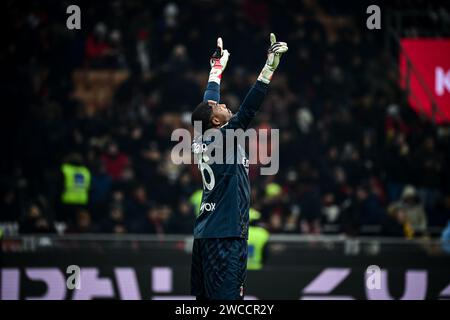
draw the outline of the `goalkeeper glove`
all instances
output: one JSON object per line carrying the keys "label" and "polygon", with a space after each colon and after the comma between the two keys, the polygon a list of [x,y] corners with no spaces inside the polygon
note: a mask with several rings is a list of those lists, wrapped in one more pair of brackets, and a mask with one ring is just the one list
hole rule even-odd
{"label": "goalkeeper glove", "polygon": [[270,35],[270,40],[271,44],[268,50],[268,56],[265,65],[262,70],[259,76],[258,75],[258,80],[268,84],[271,80],[274,72],[278,66],[280,59],[281,55],[287,51],[288,47],[286,42],[277,42],[275,36],[272,32]]}
{"label": "goalkeeper glove", "polygon": [[208,82],[215,82],[219,84],[221,80],[223,71],[226,67],[230,54],[227,50],[223,50],[223,42],[220,36],[217,40],[217,46],[216,50],[212,56],[210,60],[211,70],[209,76]]}

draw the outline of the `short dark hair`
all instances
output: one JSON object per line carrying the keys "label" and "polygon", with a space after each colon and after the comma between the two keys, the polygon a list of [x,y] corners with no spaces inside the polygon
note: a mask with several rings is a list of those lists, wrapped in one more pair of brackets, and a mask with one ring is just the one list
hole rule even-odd
{"label": "short dark hair", "polygon": [[191,116],[191,124],[194,125],[194,121],[201,121],[202,127],[202,133],[208,129],[212,127],[211,122],[212,113],[212,109],[208,102],[204,101],[197,105],[197,106],[194,110]]}

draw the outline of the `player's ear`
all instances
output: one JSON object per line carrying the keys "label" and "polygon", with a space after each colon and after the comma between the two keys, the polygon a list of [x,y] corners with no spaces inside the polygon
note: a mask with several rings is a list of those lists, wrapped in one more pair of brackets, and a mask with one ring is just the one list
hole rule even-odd
{"label": "player's ear", "polygon": [[221,124],[219,119],[218,118],[218,117],[213,115],[211,118],[211,122],[213,126],[214,127],[219,126]]}

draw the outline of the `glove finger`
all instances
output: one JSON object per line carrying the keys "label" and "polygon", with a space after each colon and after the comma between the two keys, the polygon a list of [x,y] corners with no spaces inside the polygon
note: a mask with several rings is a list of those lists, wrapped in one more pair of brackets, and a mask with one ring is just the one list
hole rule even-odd
{"label": "glove finger", "polygon": [[276,44],[272,46],[269,50],[269,52],[273,52],[274,53],[279,52],[283,52],[287,51],[287,47],[286,45]]}
{"label": "glove finger", "polygon": [[277,42],[273,43],[270,47],[270,48],[282,46],[287,46],[287,43],[285,42]]}
{"label": "glove finger", "polygon": [[280,55],[288,51],[288,49],[286,48],[282,49],[281,49],[275,52],[274,53],[274,54],[279,55]]}
{"label": "glove finger", "polygon": [[276,38],[274,33],[270,33],[270,40],[271,44],[272,44],[276,42]]}
{"label": "glove finger", "polygon": [[223,49],[223,55],[222,56],[230,57],[228,56],[230,56],[230,52],[229,51],[225,49],[224,51]]}
{"label": "glove finger", "polygon": [[219,47],[222,51],[223,49],[223,41],[221,37],[218,37],[217,42],[217,47]]}
{"label": "glove finger", "polygon": [[285,45],[277,47],[273,50],[273,52],[278,53],[283,53],[287,51],[288,51],[288,47]]}
{"label": "glove finger", "polygon": [[273,43],[275,44],[271,45],[270,50],[272,50],[272,51],[277,49],[278,48],[282,46],[282,44],[281,44],[277,42],[278,43]]}

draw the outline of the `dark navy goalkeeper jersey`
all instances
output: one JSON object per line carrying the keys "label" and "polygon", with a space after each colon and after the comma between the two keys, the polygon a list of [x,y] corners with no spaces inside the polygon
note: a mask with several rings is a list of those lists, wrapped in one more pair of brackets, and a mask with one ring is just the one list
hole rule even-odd
{"label": "dark navy goalkeeper jersey", "polygon": [[[200,136],[194,139],[192,146],[192,151],[197,159],[199,168],[202,174],[203,186],[203,194],[200,209],[194,226],[194,238],[222,238],[231,237],[248,238],[248,232],[250,199],[249,166],[247,156],[244,149],[235,142],[234,148],[226,148],[226,129],[239,129],[246,130],[262,103],[267,91],[267,84],[257,81],[251,88],[236,114],[232,118],[215,133],[221,135],[222,141],[213,137]],[[204,100],[210,100],[219,101],[218,87],[217,83],[209,83]],[[208,148],[222,149],[223,164],[215,163],[208,155]]]}

